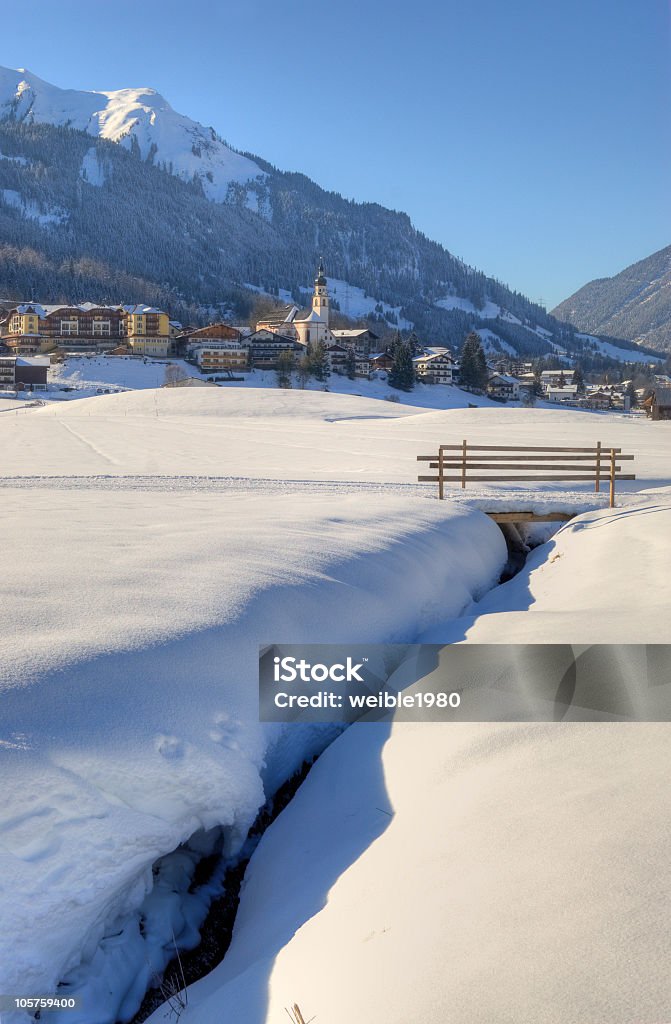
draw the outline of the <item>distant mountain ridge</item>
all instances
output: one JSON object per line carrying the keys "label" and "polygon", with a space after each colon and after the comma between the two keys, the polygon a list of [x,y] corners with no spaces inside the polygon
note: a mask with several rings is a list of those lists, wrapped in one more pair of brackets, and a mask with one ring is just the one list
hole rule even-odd
{"label": "distant mountain ridge", "polygon": [[[597,364],[613,356],[518,292],[468,266],[414,228],[408,216],[373,203],[356,203],[323,189],[302,174],[282,172],[259,157],[238,153],[209,129],[174,111],[163,97],[151,89],[86,92],[58,89],[27,71],[0,70],[0,297],[48,301],[143,301],[162,306],[181,319],[196,321],[213,314],[245,318],[263,291],[280,300],[302,303],[319,255],[325,255],[329,277],[338,282],[334,305],[353,318],[365,317],[385,330],[412,327],[430,342],[459,348],[467,331],[479,330],[487,348],[525,358],[572,355]],[[646,359],[637,347],[624,344],[620,358]]]}
{"label": "distant mountain ridge", "polygon": [[603,333],[648,345],[661,351],[671,351],[671,245],[632,265],[612,277],[594,280],[585,285],[553,310],[553,315],[561,320],[570,322],[582,330],[594,333]]}

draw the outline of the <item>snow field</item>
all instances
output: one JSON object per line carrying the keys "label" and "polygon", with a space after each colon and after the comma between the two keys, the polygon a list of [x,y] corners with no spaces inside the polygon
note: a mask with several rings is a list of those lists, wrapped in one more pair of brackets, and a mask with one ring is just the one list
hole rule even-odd
{"label": "snow field", "polygon": [[[184,899],[151,911],[151,865],[197,833],[222,828],[227,853],[238,851],[264,797],[331,737],[331,730],[264,726],[258,722],[256,682],[258,646],[269,641],[375,642],[412,640],[424,625],[458,614],[495,581],[507,554],[499,530],[479,512],[397,493],[281,494],[135,490],[71,490],[47,479],[27,491],[4,478],[3,525],[13,544],[5,550],[0,588],[5,616],[0,662],[0,759],[8,797],[1,812],[0,872],[4,926],[0,941],[0,991],[52,991],[61,979],[84,998],[83,1017],[67,1016],[72,1024],[107,1024],[138,1001],[151,968],[172,936],[191,942],[195,912]],[[160,432],[147,447],[176,471],[189,469],[194,444],[220,459],[259,424],[242,406],[234,436],[226,440],[216,429],[221,407],[199,397],[147,392],[36,410],[0,421],[4,450],[22,449],[21,472],[30,474],[44,457],[45,467],[124,472],[136,462],[135,442],[159,424]],[[271,431],[275,417],[286,452],[276,471],[290,470],[297,444],[324,465],[325,454],[309,429],[326,399],[329,415],[356,400],[313,395],[299,420],[281,426],[284,405],[264,406]],[[174,419],[155,417],[155,398],[178,410]],[[96,421],[106,406],[133,412]],[[34,920],[50,921],[50,928],[34,929]]]}
{"label": "snow field", "polygon": [[[578,623],[590,636],[614,616],[621,642],[663,637],[671,440],[668,424],[563,411],[492,408],[431,411],[344,395],[245,389],[133,391],[0,416],[4,549],[0,591],[6,621],[0,646],[0,763],[8,794],[0,823],[0,882],[5,927],[0,935],[0,991],[50,991],[65,976],[89,1003],[77,1024],[105,1024],[133,1004],[172,935],[190,943],[200,915],[186,897],[157,902],[149,868],[190,838],[218,829],[233,857],[266,794],[332,737],[321,730],[263,727],[256,719],[257,646],[270,642],[366,642],[463,639],[575,642]],[[230,1017],[261,1024],[294,1000],[325,1023],[347,1014],[339,999],[349,992],[371,1024],[407,1021],[412,1012],[442,1022],[446,1004],[461,1007],[463,1019],[525,1019],[517,1003],[520,971],[488,989],[483,978],[519,950],[521,963],[533,964],[534,992],[566,993],[562,1017],[529,1012],[528,1022],[596,1021],[591,1006],[573,999],[582,985],[577,949],[590,948],[614,995],[605,1005],[614,1024],[654,1015],[657,974],[646,942],[662,940],[646,916],[633,954],[647,972],[649,1002],[632,1005],[625,976],[611,981],[627,942],[626,899],[619,910],[596,883],[598,864],[615,892],[647,892],[635,865],[650,863],[663,886],[654,822],[664,820],[656,781],[663,743],[651,732],[640,776],[625,787],[637,750],[618,734],[592,754],[569,731],[557,762],[548,759],[547,734],[491,725],[454,734],[424,726],[355,726],[329,748],[290,807],[270,829],[251,862],[232,950],[216,973],[195,986],[187,1023]],[[431,486],[415,491],[416,454],[462,436],[479,443],[615,444],[636,455],[636,476],[615,512],[590,511],[563,529],[512,583],[486,596],[507,557],[501,533],[476,507],[484,495],[454,492],[458,500],[436,502]],[[631,812],[630,862],[622,844],[596,846],[600,808],[622,824]],[[595,894],[594,908],[623,940],[598,946],[581,877]],[[541,841],[548,855],[557,843],[556,872],[530,870]],[[166,862],[166,887],[189,871],[182,851]],[[570,946],[559,898],[564,888],[580,941]],[[546,504],[554,499],[549,490],[513,492],[510,500]],[[562,822],[575,847],[575,878],[569,870]],[[652,824],[642,832],[643,789],[652,801]],[[606,769],[619,755],[617,792],[608,788]],[[370,982],[384,972],[389,990]],[[475,1006],[467,992],[487,993]]]}

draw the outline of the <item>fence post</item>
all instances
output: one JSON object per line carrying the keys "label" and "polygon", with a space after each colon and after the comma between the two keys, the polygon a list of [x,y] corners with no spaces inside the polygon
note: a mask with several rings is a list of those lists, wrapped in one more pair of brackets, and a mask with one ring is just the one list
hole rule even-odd
{"label": "fence post", "polygon": [[462,461],[461,484],[461,488],[465,490],[466,484],[466,469],[467,447],[467,441],[464,439],[462,443]]}
{"label": "fence post", "polygon": [[610,508],[613,508],[615,503],[614,499],[615,497],[615,472],[616,468],[615,449],[611,448],[610,455]]}
{"label": "fence post", "polygon": [[596,467],[595,488],[595,492],[599,493],[600,489],[600,467],[601,447],[601,443],[599,440],[596,447]]}
{"label": "fence post", "polygon": [[439,499],[444,500],[444,470],[443,466],[444,460],[444,454],[442,445],[439,445],[438,464]]}

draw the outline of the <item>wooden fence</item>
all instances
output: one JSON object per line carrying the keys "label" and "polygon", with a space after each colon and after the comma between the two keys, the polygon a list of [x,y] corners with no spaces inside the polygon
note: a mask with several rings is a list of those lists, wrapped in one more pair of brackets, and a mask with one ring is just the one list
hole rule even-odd
{"label": "wooden fence", "polygon": [[445,498],[445,483],[459,483],[463,490],[467,483],[497,483],[516,481],[574,482],[593,483],[595,492],[600,492],[602,482],[609,485],[610,507],[614,507],[616,480],[634,480],[636,475],[622,473],[621,462],[634,460],[634,456],[623,454],[621,448],[609,448],[598,442],[591,448],[545,446],[485,445],[470,444],[464,439],[461,444],[440,445],[437,454],[416,456],[418,461],[430,463],[428,469],[437,470],[437,475],[418,475],[419,482],[437,482],[439,499]]}

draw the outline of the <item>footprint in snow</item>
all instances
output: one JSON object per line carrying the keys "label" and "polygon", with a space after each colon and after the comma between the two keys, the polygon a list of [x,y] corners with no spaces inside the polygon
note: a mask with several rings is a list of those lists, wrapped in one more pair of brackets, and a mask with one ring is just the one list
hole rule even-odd
{"label": "footprint in snow", "polygon": [[158,753],[168,760],[175,760],[183,757],[184,751],[184,746],[181,740],[175,736],[161,735],[157,735],[155,742],[155,748]]}
{"label": "footprint in snow", "polygon": [[231,718],[229,714],[225,712],[221,712],[214,716],[213,722],[215,727],[209,731],[209,736],[212,741],[233,750],[238,749],[238,743],[236,737],[239,730],[239,723]]}

